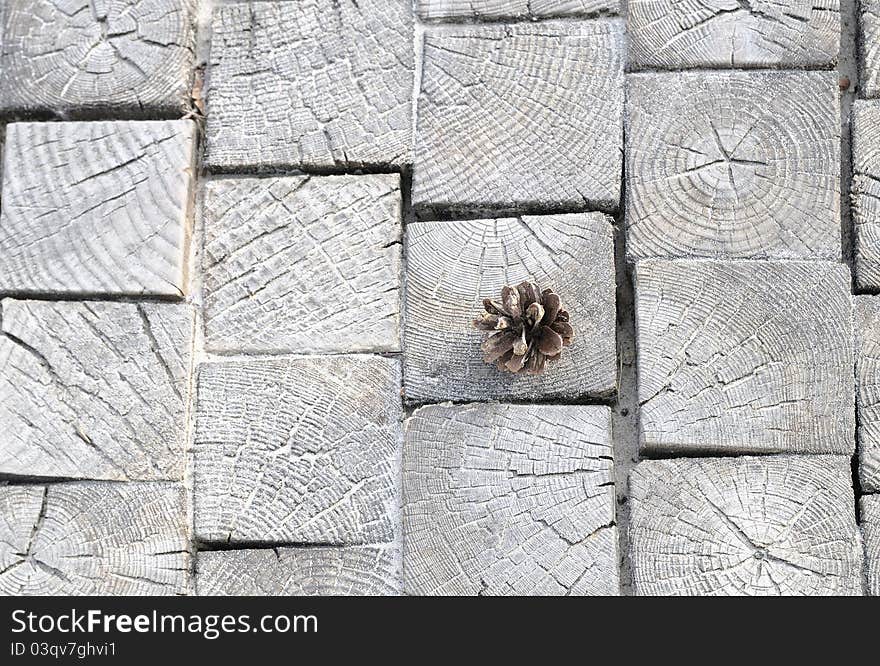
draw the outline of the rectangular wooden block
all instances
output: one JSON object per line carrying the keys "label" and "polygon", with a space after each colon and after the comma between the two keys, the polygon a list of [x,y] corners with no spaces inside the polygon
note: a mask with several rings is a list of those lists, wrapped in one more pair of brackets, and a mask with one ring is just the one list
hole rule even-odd
{"label": "rectangular wooden block", "polygon": [[[473,400],[528,400],[610,395],[616,384],[615,279],[611,219],[599,213],[480,220],[414,223],[407,226],[407,287],[404,354],[406,399],[413,403]],[[535,280],[541,289],[552,288],[560,297],[574,329],[574,341],[543,375],[507,374],[484,362],[480,346],[484,335],[473,328],[472,322],[483,310],[483,298],[498,299],[503,285],[514,285],[524,280]]]}
{"label": "rectangular wooden block", "polygon": [[850,273],[846,265],[827,262],[735,262],[647,260],[636,265],[635,284],[641,447],[647,452],[732,454],[781,452],[853,454],[855,436],[850,281]]}
{"label": "rectangular wooden block", "polygon": [[635,595],[651,596],[857,596],[862,595],[863,549],[855,517],[849,458],[842,456],[769,456],[641,461],[630,476],[630,557]]}
{"label": "rectangular wooden block", "polygon": [[334,356],[225,361],[200,365],[197,380],[197,412],[194,448],[195,535],[205,542],[358,545],[393,541],[399,533],[399,463],[402,440],[402,412],[399,362],[382,356]]}
{"label": "rectangular wooden block", "polygon": [[860,501],[861,527],[865,547],[867,576],[867,594],[876,597],[880,597],[880,495],[867,495],[862,497]]}
{"label": "rectangular wooden block", "polygon": [[192,77],[195,60],[195,24],[198,0],[115,0],[111,3],[91,0],[5,0],[6,19],[3,29],[0,69],[3,73],[3,84],[0,88],[0,111],[9,115],[24,116],[52,114],[63,118],[109,116],[114,117],[179,116],[189,108]]}
{"label": "rectangular wooden block", "polygon": [[184,487],[178,483],[109,483],[81,482],[45,486],[29,485],[0,487],[0,595],[17,596],[53,595],[64,596],[97,595],[126,596],[180,595],[189,593],[190,561]]}
{"label": "rectangular wooden block", "polygon": [[801,69],[832,65],[837,62],[841,38],[839,1],[803,2],[796,0],[737,0],[717,3],[679,2],[675,0],[628,0],[628,23],[630,42],[630,59],[635,68],[658,69],[719,68],[776,68]]}
{"label": "rectangular wooden block", "polygon": [[840,191],[840,123],[837,74],[830,72],[698,72],[629,75],[626,142],[626,201],[627,251],[630,258],[809,259],[841,260]]}
{"label": "rectangular wooden block", "polygon": [[860,65],[859,74],[862,94],[868,98],[880,97],[880,0],[859,0],[860,14],[860,37],[859,41],[860,53]]}
{"label": "rectangular wooden block", "polygon": [[858,296],[854,298],[853,326],[856,376],[856,389],[858,416],[858,434],[859,476],[862,492],[880,492],[880,296]]}
{"label": "rectangular wooden block", "polygon": [[853,154],[852,199],[852,208],[855,236],[855,255],[856,283],[859,289],[880,291],[880,100],[872,101],[856,101],[853,106],[852,117],[852,150]]}
{"label": "rectangular wooden block", "polygon": [[413,177],[413,206],[422,209],[458,209],[477,208],[499,210],[614,210],[618,207],[621,178],[624,82],[624,29],[621,21],[519,23],[511,26],[486,25],[427,31],[424,44],[424,67],[419,98]]}
{"label": "rectangular wooden block", "polygon": [[406,422],[403,466],[404,586],[409,595],[618,595],[617,532],[614,523],[614,495],[610,411],[605,407],[478,404],[455,405],[447,404],[422,407]]}
{"label": "rectangular wooden block", "polygon": [[215,171],[306,169],[398,168],[411,163],[412,109],[414,58],[412,9],[410,0],[360,0],[356,2],[332,0],[279,1],[221,4],[214,8],[211,56],[207,80],[206,166]]}
{"label": "rectangular wooden block", "polygon": [[387,352],[400,350],[401,214],[400,184],[398,175],[222,179],[210,181],[205,185],[204,210],[205,245],[203,258],[206,347],[211,351],[286,352]]}
{"label": "rectangular wooden block", "polygon": [[400,562],[399,549],[391,545],[366,546],[253,549],[206,551],[200,552],[197,559],[196,580],[197,595],[205,596],[395,596],[401,593]]}
{"label": "rectangular wooden block", "polygon": [[563,16],[587,16],[599,13],[617,13],[619,9],[619,0],[415,0],[419,16],[425,20],[460,19],[520,19],[527,18],[536,19]]}
{"label": "rectangular wooden block", "polygon": [[3,299],[0,338],[0,473],[7,475],[118,480],[174,480],[182,478],[185,466],[186,426],[194,324],[192,307],[184,304],[22,301]]}
{"label": "rectangular wooden block", "polygon": [[0,222],[0,292],[22,295],[55,294],[83,296],[109,295],[181,297],[186,289],[186,258],[190,226],[196,126],[189,120],[172,121],[117,121],[78,123],[15,123],[8,125]]}

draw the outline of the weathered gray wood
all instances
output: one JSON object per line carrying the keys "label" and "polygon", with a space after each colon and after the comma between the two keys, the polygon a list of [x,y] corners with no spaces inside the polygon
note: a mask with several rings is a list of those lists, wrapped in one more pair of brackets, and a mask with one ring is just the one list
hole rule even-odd
{"label": "weathered gray wood", "polygon": [[190,561],[186,529],[185,491],[182,485],[166,483],[71,483],[49,486],[0,486],[0,595],[165,595],[188,594]]}
{"label": "weathered gray wood", "polygon": [[861,526],[865,549],[867,574],[867,594],[871,596],[880,597],[880,495],[866,495],[860,499]]}
{"label": "weathered gray wood", "polygon": [[424,68],[419,99],[413,178],[413,205],[421,208],[564,209],[573,211],[600,208],[607,211],[617,208],[621,183],[624,41],[621,21],[552,22],[522,23],[510,26],[485,25],[426,32],[424,43]]}
{"label": "weathered gray wood", "polygon": [[880,97],[880,0],[859,0],[860,13],[860,26],[861,30],[859,43],[860,49],[860,67],[859,74],[862,94],[867,97]]}
{"label": "weathered gray wood", "polygon": [[181,479],[185,467],[186,419],[193,333],[193,313],[190,305],[174,304],[19,301],[3,299],[0,338],[0,464],[0,473],[26,476],[129,480]]}
{"label": "weathered gray wood", "polygon": [[318,352],[400,351],[401,195],[399,177],[395,175],[213,180],[206,184],[204,204],[205,250],[203,259],[206,344],[210,350]]}
{"label": "weathered gray wood", "polygon": [[181,296],[185,289],[185,258],[188,241],[195,152],[195,124],[189,121],[125,121],[78,123],[16,123],[8,125],[0,222],[0,291],[19,294],[134,295]]}
{"label": "weathered gray wood", "polygon": [[414,58],[411,0],[285,0],[216,6],[214,13],[211,57],[208,75],[207,151],[204,162],[210,169],[232,171],[296,167],[319,168],[398,167],[411,163],[412,105]]}
{"label": "weathered gray wood", "polygon": [[[616,383],[615,288],[612,233],[609,217],[596,213],[466,221],[413,223],[407,226],[407,287],[405,329],[405,389],[408,402],[508,399],[570,398],[587,395],[600,397],[613,391]],[[529,279],[559,294],[574,329],[574,341],[542,376],[502,373],[484,362],[480,347],[484,335],[472,328],[472,321],[483,310],[482,298],[499,298],[501,287]]]}
{"label": "weathered gray wood", "polygon": [[444,405],[422,407],[407,421],[403,468],[404,516],[404,585],[406,594],[431,595],[563,595],[618,595],[618,583],[610,411],[606,407],[518,406],[492,404]]}
{"label": "weathered gray wood", "polygon": [[855,517],[849,458],[841,456],[772,456],[754,457],[648,461],[638,464],[630,477],[631,515],[629,534],[634,590],[637,595],[862,595],[863,552]]}
{"label": "weathered gray wood", "polygon": [[376,546],[321,547],[230,550],[200,552],[197,561],[196,580],[197,594],[205,596],[395,596],[401,593],[399,550],[391,546]]}
{"label": "weathered gray wood", "polygon": [[111,114],[116,117],[182,113],[189,107],[195,44],[194,24],[197,0],[116,0],[101,2],[90,0],[6,0],[6,18],[0,69],[0,110],[12,114],[54,113],[63,117],[86,117]]}
{"label": "weathered gray wood", "polygon": [[858,430],[859,476],[862,492],[880,492],[880,296],[859,296],[854,298],[853,325],[856,368],[856,390],[858,414]]}
{"label": "weathered gray wood", "polygon": [[858,101],[853,105],[852,120],[853,162],[852,197],[856,252],[855,256],[856,282],[860,289],[880,289],[880,100],[874,101]]}
{"label": "weathered gray wood", "polygon": [[854,444],[853,346],[851,332],[850,272],[845,265],[826,262],[734,262],[646,260],[636,265],[635,280],[641,447],[646,451],[734,453],[752,452],[853,453]]}
{"label": "weathered gray wood", "polygon": [[602,12],[617,13],[620,7],[619,0],[415,0],[419,16],[425,20],[473,18],[500,19],[521,18],[540,18],[562,16],[579,16],[590,15]]}
{"label": "weathered gray wood", "polygon": [[840,9],[838,0],[720,0],[709,2],[681,2],[677,0],[628,0],[628,21],[631,63],[637,68],[683,69],[697,67],[729,68],[734,67],[783,67],[791,69],[831,65],[837,62],[840,45]]}
{"label": "weathered gray wood", "polygon": [[702,73],[640,74],[628,77],[626,196],[627,249],[631,258],[662,257],[765,258],[780,259],[815,258],[839,260],[841,256],[840,205],[840,125],[837,75],[832,72],[764,72]]}
{"label": "weathered gray wood", "polygon": [[389,358],[339,355],[324,357],[233,361],[203,364],[198,373],[194,498],[196,535],[206,542],[257,542],[353,545],[393,541],[398,532],[399,466],[402,437],[399,362]]}

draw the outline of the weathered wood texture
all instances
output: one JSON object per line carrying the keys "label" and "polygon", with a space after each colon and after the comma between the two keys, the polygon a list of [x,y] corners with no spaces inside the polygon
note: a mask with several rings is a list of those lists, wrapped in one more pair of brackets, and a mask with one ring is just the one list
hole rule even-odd
{"label": "weathered wood texture", "polygon": [[629,256],[634,259],[650,257],[779,258],[841,259],[840,196],[840,124],[837,75],[832,72],[712,73],[640,74],[629,76],[626,145],[626,215]]}
{"label": "weathered wood texture", "polygon": [[861,9],[860,22],[861,31],[859,44],[861,57],[859,74],[862,94],[867,97],[880,97],[880,0],[859,0],[859,5]]}
{"label": "weathered wood texture", "polygon": [[0,223],[0,291],[10,294],[128,295],[180,296],[184,293],[194,164],[195,124],[189,121],[125,121],[77,123],[16,123],[8,125]]}
{"label": "weathered wood texture", "polygon": [[[450,222],[421,222],[407,225],[407,285],[404,356],[406,397],[409,402],[558,398],[608,395],[616,385],[615,309],[615,283],[611,219],[597,213]],[[542,376],[510,375],[484,363],[480,347],[484,334],[472,328],[472,320],[483,310],[482,298],[499,298],[501,287],[529,279],[559,294],[575,332],[574,342]]]}
{"label": "weathered wood texture", "polygon": [[862,595],[863,552],[855,517],[849,458],[841,456],[774,456],[650,461],[639,463],[630,477],[631,502],[630,551],[634,590],[636,595]]}
{"label": "weathered wood texture", "polygon": [[207,542],[258,542],[354,545],[392,541],[399,532],[399,462],[402,440],[399,362],[386,357],[340,356],[237,361],[203,364],[198,371],[197,415],[195,441],[195,535]]}
{"label": "weathered wood texture", "polygon": [[683,69],[697,67],[731,68],[738,67],[781,67],[794,69],[836,64],[840,48],[840,8],[838,0],[723,0],[712,2],[680,2],[676,0],[628,0],[628,22],[630,46],[630,60],[635,68]]}
{"label": "weathered wood texture", "polygon": [[189,305],[80,302],[17,301],[4,298],[0,336],[0,433],[0,473],[26,476],[124,480],[181,479],[185,465],[186,419],[193,333],[193,312]]}
{"label": "weathered wood texture", "polygon": [[856,389],[858,418],[859,477],[862,492],[880,492],[880,296],[859,296],[854,298],[853,326],[856,369]]}
{"label": "weathered wood texture", "polygon": [[323,547],[227,550],[201,552],[198,556],[196,576],[197,594],[204,596],[395,596],[401,593],[400,562],[399,550],[392,546],[373,546]]}
{"label": "weathered wood texture", "polygon": [[0,107],[4,113],[20,115],[53,113],[62,117],[135,116],[180,114],[189,107],[195,44],[194,25],[197,0],[107,0],[101,3],[90,0],[6,0],[6,17],[0,64]]}
{"label": "weathered wood texture", "polygon": [[852,120],[853,160],[852,197],[856,252],[855,261],[857,286],[862,289],[880,290],[880,100],[874,101],[857,101],[853,106]]}
{"label": "weathered wood texture", "polygon": [[413,205],[422,208],[563,209],[615,209],[618,205],[621,176],[624,82],[624,29],[621,21],[589,21],[466,27],[426,32],[424,44],[424,68],[419,99],[413,178]]}
{"label": "weathered wood texture", "polygon": [[860,503],[861,525],[866,557],[867,581],[867,593],[871,596],[880,597],[880,495],[866,495],[861,498]]}
{"label": "weathered wood texture", "polygon": [[752,452],[853,453],[854,445],[853,348],[851,330],[850,272],[845,265],[826,262],[731,262],[646,260],[636,265],[635,282],[641,445],[646,451],[734,453]]}
{"label": "weathered wood texture", "polygon": [[415,0],[419,16],[425,20],[478,18],[485,19],[540,18],[562,16],[587,16],[599,13],[618,13],[620,6],[619,0]]}
{"label": "weathered wood texture", "polygon": [[90,483],[86,482],[44,486],[0,486],[0,595],[176,595],[188,593],[190,560],[186,530],[185,494],[182,485],[166,483]]}
{"label": "weathered wood texture", "polygon": [[454,405],[446,404],[419,408],[407,422],[403,469],[404,515],[404,585],[406,594],[431,595],[558,595],[618,594],[618,584],[610,412],[607,407],[519,406],[491,404]]}
{"label": "weathered wood texture", "polygon": [[400,350],[401,195],[398,175],[213,180],[206,184],[204,208],[205,230],[204,272],[206,344],[210,350],[317,352],[394,351]]}
{"label": "weathered wood texture", "polygon": [[314,168],[398,167],[411,163],[412,101],[414,59],[411,0],[287,0],[279,2],[240,3],[215,7],[208,84],[207,147],[205,162],[210,169],[231,171],[295,167]]}

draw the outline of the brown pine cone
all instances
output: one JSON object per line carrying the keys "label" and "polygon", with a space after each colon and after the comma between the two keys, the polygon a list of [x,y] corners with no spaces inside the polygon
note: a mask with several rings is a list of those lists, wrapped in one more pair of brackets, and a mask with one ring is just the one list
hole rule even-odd
{"label": "brown pine cone", "polygon": [[485,361],[496,365],[500,370],[515,373],[523,371],[529,374],[539,374],[543,372],[546,362],[558,359],[564,346],[570,345],[573,338],[573,330],[569,322],[568,312],[562,309],[559,296],[549,289],[541,291],[537,284],[525,281],[516,286],[506,286],[502,289],[500,302],[485,298],[483,302],[486,312],[473,321],[475,328],[492,333],[481,345]]}

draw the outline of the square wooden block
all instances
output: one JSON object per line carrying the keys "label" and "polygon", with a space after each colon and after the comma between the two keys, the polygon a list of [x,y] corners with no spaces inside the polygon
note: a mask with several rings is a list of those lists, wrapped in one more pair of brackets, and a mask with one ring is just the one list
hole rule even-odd
{"label": "square wooden block", "polygon": [[880,597],[880,495],[867,495],[862,497],[860,501],[861,527],[865,547],[867,576],[867,593],[871,596]]}
{"label": "square wooden block", "polygon": [[[592,213],[465,221],[412,223],[406,227],[407,285],[404,358],[406,399],[416,403],[445,401],[566,398],[608,396],[616,387],[615,279],[611,222],[604,214]],[[560,296],[575,333],[573,342],[542,375],[507,374],[484,362],[480,346],[485,334],[473,328],[472,322],[483,310],[483,298],[499,299],[502,287],[526,280],[536,281],[541,289],[551,288]]]}
{"label": "square wooden block", "polygon": [[862,492],[880,492],[880,296],[858,296],[854,298],[853,326],[856,369],[856,390],[858,414],[858,433],[859,477]]}
{"label": "square wooden block", "polygon": [[17,596],[53,595],[64,596],[96,595],[125,596],[188,595],[190,563],[185,491],[181,484],[161,483],[110,483],[80,482],[45,486],[29,485],[0,487],[0,595]]}
{"label": "square wooden block", "polygon": [[0,229],[0,292],[22,295],[43,294],[72,296],[109,295],[181,297],[186,289],[186,258],[190,227],[196,127],[192,121],[143,121],[28,123],[14,123],[7,126]]}
{"label": "square wooden block", "polygon": [[425,20],[460,19],[536,19],[563,16],[589,16],[600,12],[615,13],[619,11],[619,0],[415,0],[419,16]]}
{"label": "square wooden block", "polygon": [[204,551],[199,553],[197,560],[196,581],[197,594],[204,596],[395,596],[400,594],[401,589],[399,548],[388,545],[376,546],[281,548]]}
{"label": "square wooden block", "polygon": [[806,69],[832,65],[837,62],[841,37],[839,0],[829,0],[817,3],[794,0],[728,0],[709,4],[682,2],[675,0],[628,0],[628,28],[630,43],[630,58],[635,68],[656,69],[721,68],[771,68]]}
{"label": "square wooden block", "polygon": [[769,456],[645,461],[638,464],[630,477],[630,557],[635,595],[656,596],[766,596],[861,596],[863,552],[855,515],[849,458],[842,456]]}
{"label": "square wooden block", "polygon": [[220,4],[214,9],[211,54],[207,83],[206,167],[218,171],[350,168],[398,168],[410,164],[414,56],[411,0],[360,0],[356,2],[332,0],[279,1]]}
{"label": "square wooden block", "polygon": [[390,542],[398,535],[399,463],[402,440],[402,412],[399,362],[379,356],[335,356],[226,361],[200,365],[198,373],[194,476],[195,534],[201,541],[227,543],[243,542],[351,545]]}
{"label": "square wooden block", "polygon": [[861,11],[859,24],[861,29],[859,42],[860,52],[860,67],[859,74],[862,94],[866,97],[880,97],[880,0],[858,0]]}
{"label": "square wooden block", "polygon": [[194,322],[192,307],[184,304],[22,301],[3,299],[0,344],[0,474],[28,477],[49,477],[117,480],[181,480],[186,463],[185,446]]}
{"label": "square wooden block", "polygon": [[400,350],[401,196],[398,175],[220,179],[205,184],[204,213],[205,246],[203,259],[206,344],[211,351],[288,352],[347,352]]}
{"label": "square wooden block", "polygon": [[636,265],[635,284],[641,447],[647,452],[690,453],[765,453],[772,452],[852,454],[855,440],[850,274],[846,265],[826,262],[733,262],[648,260]]}
{"label": "square wooden block", "polygon": [[701,72],[665,74],[639,74],[628,77],[626,168],[626,201],[627,251],[633,261],[645,258],[814,259],[840,260],[841,254],[840,199],[840,122],[836,72]]}
{"label": "square wooden block", "polygon": [[427,31],[424,43],[424,68],[419,99],[413,178],[413,206],[424,209],[480,208],[509,211],[617,209],[621,180],[624,80],[624,33],[621,21],[519,23],[511,26],[485,25]]}
{"label": "square wooden block", "polygon": [[854,103],[852,114],[852,149],[853,153],[852,208],[855,236],[855,262],[857,286],[861,289],[877,291],[880,287],[880,100],[874,101],[858,101]]}
{"label": "square wooden block", "polygon": [[403,470],[404,587],[409,595],[617,595],[619,590],[614,502],[610,409],[597,406],[550,406],[481,404],[459,405],[443,404],[421,408],[406,422]]}
{"label": "square wooden block", "polygon": [[3,73],[3,84],[0,88],[0,106],[4,113],[15,115],[57,115],[65,118],[107,116],[120,117],[179,116],[188,110],[195,57],[195,24],[198,0],[116,0],[105,2],[90,0],[5,0],[6,13],[0,69]]}

